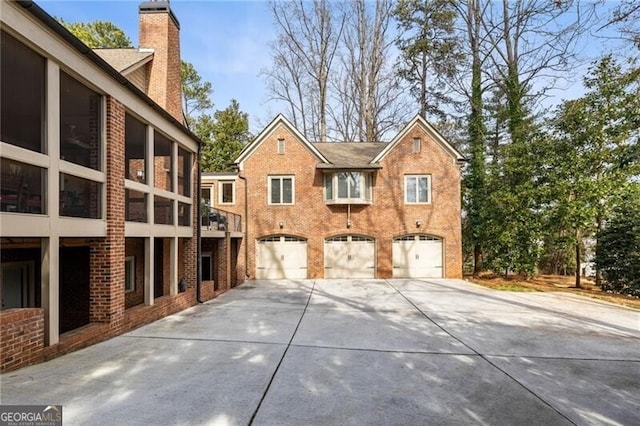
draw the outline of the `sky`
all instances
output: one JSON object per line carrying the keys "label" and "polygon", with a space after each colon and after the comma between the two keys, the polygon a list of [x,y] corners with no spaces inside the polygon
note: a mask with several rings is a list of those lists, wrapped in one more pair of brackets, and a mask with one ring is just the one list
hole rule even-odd
{"label": "sky", "polygon": [[[233,98],[239,101],[240,109],[249,113],[250,130],[255,133],[268,124],[279,111],[275,105],[268,105],[268,96],[263,77],[259,76],[260,71],[270,66],[269,42],[275,37],[271,14],[267,11],[267,1],[171,0],[170,5],[181,26],[181,55],[183,60],[192,63],[203,79],[212,83],[214,109],[225,109]],[[138,7],[142,1],[117,0],[105,1],[67,0],[36,0],[37,4],[53,17],[60,18],[67,22],[91,22],[97,20],[110,21],[125,32],[134,46],[138,47]]]}
{"label": "sky", "polygon": [[[192,63],[203,79],[212,83],[214,109],[225,109],[233,98],[239,101],[241,111],[248,112],[251,132],[255,134],[264,128],[281,110],[278,104],[269,100],[264,77],[260,76],[260,71],[270,67],[270,42],[276,38],[273,20],[266,0],[170,0],[171,8],[181,24],[181,55],[183,60]],[[138,6],[143,1],[119,0],[35,0],[50,15],[68,22],[91,22],[96,20],[111,21],[128,35],[134,46],[138,47]],[[543,101],[545,108],[551,108],[563,99],[576,98],[582,94],[581,79],[589,65],[585,62],[568,77],[570,81],[560,82],[559,88]],[[607,50],[615,50],[617,46],[612,40],[592,38],[583,42],[580,48],[585,56],[593,57]],[[600,13],[616,4],[617,0],[607,0],[601,8]]]}

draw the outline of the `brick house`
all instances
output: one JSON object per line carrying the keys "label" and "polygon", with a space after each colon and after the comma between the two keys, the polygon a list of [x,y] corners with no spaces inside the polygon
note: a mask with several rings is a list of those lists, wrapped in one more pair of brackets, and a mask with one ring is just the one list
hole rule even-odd
{"label": "brick house", "polygon": [[435,277],[459,278],[462,274],[461,202],[460,192],[462,155],[421,117],[415,117],[390,143],[311,143],[282,116],[277,116],[237,158],[238,175],[210,176],[212,188],[219,193],[212,201],[246,218],[246,238],[240,242],[239,256],[246,269],[246,277],[255,279]]}
{"label": "brick house", "polygon": [[[181,104],[179,25],[166,0],[140,4],[140,49],[91,51],[35,3],[3,1],[0,8],[1,28],[1,111],[0,248],[2,309],[0,313],[0,371],[8,371],[98,342],[178,311],[215,296],[214,283],[200,285],[197,260],[199,227],[198,154],[201,141],[184,126]],[[222,259],[229,245],[222,244]]]}

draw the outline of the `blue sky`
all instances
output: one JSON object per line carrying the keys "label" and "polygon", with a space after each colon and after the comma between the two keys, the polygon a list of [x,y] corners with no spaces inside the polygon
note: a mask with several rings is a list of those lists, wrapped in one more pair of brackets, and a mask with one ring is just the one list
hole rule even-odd
{"label": "blue sky", "polygon": [[[192,63],[205,81],[213,83],[215,109],[225,109],[233,98],[237,99],[242,110],[249,113],[251,132],[258,133],[277,113],[282,112],[274,101],[269,102],[264,78],[259,75],[260,71],[270,66],[270,53],[269,42],[275,38],[274,25],[266,0],[171,0],[170,4],[181,25],[181,58]],[[67,22],[87,22],[102,20],[110,21],[124,30],[134,45],[138,46],[138,6],[143,1],[119,0],[103,1],[71,0],[35,0],[51,16],[63,18]],[[560,87],[550,93],[543,103],[545,108],[552,108],[563,99],[575,98],[582,94],[581,79],[588,67],[586,63],[575,69],[573,75],[566,76],[571,81],[560,82]],[[620,46],[616,40],[590,38],[582,42],[580,46],[583,56],[594,57],[606,50],[613,51]],[[610,0],[599,6],[599,13],[606,14],[608,8],[616,4],[617,0]]]}
{"label": "blue sky", "polygon": [[[212,83],[215,109],[227,108],[232,98],[238,99],[242,110],[250,114],[250,125],[253,132],[260,131],[279,111],[266,104],[268,99],[263,78],[258,75],[261,69],[269,67],[270,61],[269,41],[274,37],[272,20],[265,1],[171,0],[170,4],[181,25],[181,53],[182,59],[193,64],[204,80]],[[51,15],[69,22],[89,22],[97,20],[111,21],[126,32],[134,46],[138,46],[138,6],[143,1],[115,0],[108,1],[58,0],[39,0],[35,2]]]}

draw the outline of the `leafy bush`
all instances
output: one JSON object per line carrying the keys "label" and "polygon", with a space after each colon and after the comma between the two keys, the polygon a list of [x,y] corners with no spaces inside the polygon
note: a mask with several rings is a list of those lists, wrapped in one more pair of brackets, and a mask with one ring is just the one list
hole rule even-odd
{"label": "leafy bush", "polygon": [[640,191],[635,188],[614,211],[613,215],[600,234],[598,241],[598,247],[596,257],[596,263],[604,278],[603,289],[636,296],[640,296]]}

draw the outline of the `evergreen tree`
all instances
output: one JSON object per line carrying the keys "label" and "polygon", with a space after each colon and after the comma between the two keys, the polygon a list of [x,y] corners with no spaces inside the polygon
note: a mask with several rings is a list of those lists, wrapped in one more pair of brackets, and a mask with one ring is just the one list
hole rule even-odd
{"label": "evergreen tree", "polygon": [[132,43],[125,33],[120,28],[108,21],[97,20],[93,22],[78,22],[70,23],[58,18],[59,23],[62,25],[85,44],[92,49],[101,48],[128,48],[132,47]]}
{"label": "evergreen tree", "polygon": [[205,142],[202,152],[201,165],[203,171],[212,172],[221,172],[232,171],[232,167],[241,150],[253,138],[249,131],[248,114],[240,110],[239,104],[234,98],[226,109],[216,111],[213,116],[203,115],[198,118],[194,125],[194,131],[199,138]]}
{"label": "evergreen tree", "polygon": [[612,216],[598,236],[599,249],[596,256],[597,268],[602,271],[604,280],[603,289],[636,296],[640,296],[640,185],[636,184],[634,189],[630,190],[623,199],[619,206],[615,208]]}

